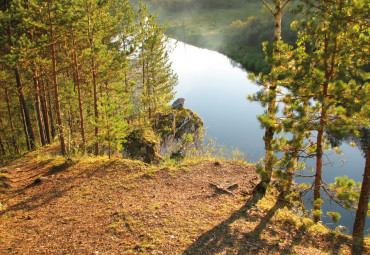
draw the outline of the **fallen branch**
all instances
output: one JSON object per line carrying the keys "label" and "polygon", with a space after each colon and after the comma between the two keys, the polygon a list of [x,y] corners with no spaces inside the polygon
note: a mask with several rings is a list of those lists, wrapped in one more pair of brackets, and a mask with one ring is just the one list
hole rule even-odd
{"label": "fallen branch", "polygon": [[218,184],[210,183],[209,186],[210,187],[215,189],[215,192],[226,194],[232,195],[233,196],[235,195],[232,191],[238,188],[240,186],[237,183],[231,184],[227,182]]}

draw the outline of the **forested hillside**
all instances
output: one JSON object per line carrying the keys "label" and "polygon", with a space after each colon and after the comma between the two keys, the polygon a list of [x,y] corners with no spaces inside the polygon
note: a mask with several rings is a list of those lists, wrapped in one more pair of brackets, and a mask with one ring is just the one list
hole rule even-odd
{"label": "forested hillside", "polygon": [[88,152],[98,156],[104,152],[110,155],[121,146],[122,141],[131,130],[139,126],[151,129],[156,113],[165,111],[168,103],[173,97],[172,89],[177,83],[177,76],[172,72],[167,53],[167,39],[154,17],[148,14],[145,5],[134,6],[127,0],[99,1],[82,0],[74,1],[6,0],[1,3],[0,30],[0,154],[4,156],[11,154],[17,154],[60,140],[63,155]]}

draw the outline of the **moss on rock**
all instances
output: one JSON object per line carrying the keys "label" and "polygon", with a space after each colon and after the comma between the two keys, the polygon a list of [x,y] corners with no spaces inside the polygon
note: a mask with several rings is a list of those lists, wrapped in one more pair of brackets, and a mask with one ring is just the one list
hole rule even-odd
{"label": "moss on rock", "polygon": [[162,158],[158,153],[159,140],[156,135],[152,130],[143,128],[133,130],[127,137],[126,140],[123,144],[124,149],[124,153],[130,158],[140,160],[147,163],[155,163],[159,162]]}
{"label": "moss on rock", "polygon": [[201,133],[203,122],[199,116],[189,109],[183,108],[174,108],[167,114],[157,113],[155,124],[153,128],[141,127],[134,130],[130,133],[123,144],[125,157],[126,156],[133,159],[141,160],[147,163],[155,163],[160,161],[163,156],[175,154],[178,155],[184,154],[185,148],[191,143],[196,142],[197,138]]}

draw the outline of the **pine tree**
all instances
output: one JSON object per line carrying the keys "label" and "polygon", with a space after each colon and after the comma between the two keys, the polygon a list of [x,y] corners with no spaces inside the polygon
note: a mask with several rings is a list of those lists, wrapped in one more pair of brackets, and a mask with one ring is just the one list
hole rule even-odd
{"label": "pine tree", "polygon": [[155,16],[146,15],[146,7],[142,5],[140,13],[141,17],[140,25],[141,29],[140,34],[141,46],[140,44],[139,61],[142,67],[141,74],[142,76],[140,100],[143,108],[144,115],[144,119],[148,123],[154,124],[154,117],[156,113],[164,111],[166,106],[174,96],[173,89],[177,84],[177,76],[172,72],[168,54],[168,48],[165,47],[168,45],[168,39],[164,34],[163,30],[155,21]]}
{"label": "pine tree", "polygon": [[40,26],[37,21],[37,17],[38,13],[33,9],[36,3],[31,0],[26,0],[24,4],[24,8],[25,16],[22,23],[25,29],[25,35],[22,42],[25,53],[24,52],[24,57],[29,63],[29,68],[32,74],[32,78],[34,85],[35,105],[37,121],[39,129],[39,135],[41,142],[42,147],[47,144],[46,137],[43,122],[41,114],[40,89],[39,78],[39,73],[37,61],[39,61],[38,57],[38,48],[39,44],[37,41],[39,38],[35,36],[35,33],[42,31],[38,26]]}
{"label": "pine tree", "polygon": [[24,85],[22,82],[21,71],[19,65],[19,61],[22,61],[22,55],[21,48],[19,44],[25,31],[22,22],[24,15],[24,11],[22,7],[22,2],[14,0],[12,1],[7,0],[1,5],[2,17],[0,21],[1,39],[0,39],[2,48],[1,57],[1,61],[12,69],[16,83],[21,111],[24,123],[24,129],[28,147],[30,149],[35,149],[36,144],[35,141],[35,136],[33,130],[31,117],[27,106],[25,93],[24,92]]}
{"label": "pine tree", "polygon": [[16,133],[13,119],[13,115],[12,113],[8,86],[7,79],[9,79],[5,71],[2,71],[0,75],[0,80],[2,88],[3,86],[4,91],[7,111],[9,119],[9,123],[11,128],[12,140],[14,151],[15,153],[19,154],[20,152],[18,144],[16,137]]}
{"label": "pine tree", "polygon": [[368,214],[369,207],[370,185],[370,140],[367,149],[367,153],[364,173],[363,175],[363,179],[359,201],[353,228],[353,237],[358,238],[363,238],[366,219]]}
{"label": "pine tree", "polygon": [[84,77],[84,69],[81,63],[87,60],[83,56],[83,51],[89,47],[84,38],[84,34],[87,29],[87,23],[85,18],[84,20],[83,12],[85,1],[70,1],[66,3],[69,5],[64,19],[68,20],[66,24],[67,37],[65,43],[65,62],[70,63],[70,67],[73,71],[73,77],[67,77],[68,80],[73,80],[73,89],[66,92],[66,96],[70,95],[72,98],[68,101],[75,101],[73,98],[77,88],[78,116],[79,114],[80,131],[82,143],[81,146],[83,155],[86,151],[86,144],[87,140],[86,135],[84,110],[83,97],[84,97],[82,85]]}
{"label": "pine tree", "polygon": [[[138,80],[137,63],[143,59],[145,63],[145,81],[146,95],[150,95],[146,104],[151,119],[156,112],[163,111],[168,103],[173,97],[172,89],[176,82],[176,77],[171,70],[165,46],[167,40],[161,28],[155,23],[154,18],[140,12],[135,13],[128,0],[99,1],[83,0],[71,1],[14,0],[5,2],[1,10],[0,58],[3,69],[1,83],[4,101],[1,105],[1,116],[7,116],[1,136],[4,150],[12,143],[15,151],[21,147],[23,141],[15,140],[23,127],[28,149],[35,147],[36,138],[33,132],[33,124],[38,126],[41,145],[49,143],[58,135],[63,155],[72,153],[82,141],[82,151],[90,151],[89,145],[93,144],[95,156],[107,151],[109,155],[119,147],[129,128],[128,121],[132,109],[130,100],[138,87],[142,90],[144,86]],[[14,97],[12,93],[16,88],[18,92],[20,114],[15,114]],[[20,116],[22,121],[14,121],[13,115]],[[140,57],[140,50],[145,50],[145,59]],[[144,21],[143,26],[136,23],[137,19]],[[135,123],[134,116],[130,119]]]}
{"label": "pine tree", "polygon": [[262,1],[264,5],[274,17],[274,36],[272,42],[272,44],[264,43],[264,49],[266,56],[266,62],[270,65],[271,69],[270,73],[266,75],[260,74],[260,80],[264,87],[264,90],[248,98],[251,100],[261,102],[262,106],[267,107],[267,109],[264,114],[259,116],[258,119],[261,124],[265,129],[265,133],[263,138],[265,147],[264,167],[260,166],[258,168],[262,178],[260,186],[263,193],[266,189],[271,180],[273,168],[277,161],[276,155],[274,153],[274,145],[275,147],[274,136],[278,123],[276,115],[278,110],[276,98],[277,98],[279,78],[279,74],[276,69],[280,66],[280,44],[282,44],[281,35],[281,28],[283,11],[291,0],[282,1],[284,0],[271,1],[273,6],[271,6],[264,0]]}
{"label": "pine tree", "polygon": [[51,1],[48,1],[47,4],[48,21],[49,31],[49,37],[51,48],[52,69],[52,73],[54,86],[54,92],[55,108],[57,116],[57,120],[59,132],[59,138],[61,146],[61,151],[62,155],[66,155],[67,153],[65,142],[64,128],[63,126],[61,108],[60,110],[59,87],[57,77],[57,63],[55,45],[55,30],[54,25],[56,21],[57,17],[55,17],[57,12],[61,5],[52,4]]}
{"label": "pine tree", "polygon": [[[289,64],[290,68],[283,74],[291,79],[287,85],[290,95],[285,97],[285,103],[297,113],[294,124],[298,128],[289,130],[295,135],[304,134],[308,141],[307,145],[300,145],[300,149],[304,148],[304,152],[307,157],[315,157],[316,161],[314,188],[314,222],[320,221],[322,199],[321,194],[322,189],[329,195],[331,195],[328,188],[322,180],[322,171],[324,151],[331,148],[326,138],[326,133],[330,130],[335,130],[339,132],[346,132],[357,129],[359,123],[363,123],[360,118],[354,118],[356,114],[366,103],[366,89],[358,93],[359,89],[365,85],[359,81],[364,74],[360,66],[364,63],[363,56],[358,55],[357,40],[353,40],[356,33],[353,29],[357,26],[348,24],[349,12],[352,3],[340,0],[329,3],[318,1],[311,1],[306,5],[310,8],[306,14],[310,17],[301,23],[299,34],[298,46],[292,54],[292,59]],[[292,99],[299,100],[299,105],[293,103]],[[348,43],[349,38],[354,42]],[[286,114],[287,119],[292,117]]]}

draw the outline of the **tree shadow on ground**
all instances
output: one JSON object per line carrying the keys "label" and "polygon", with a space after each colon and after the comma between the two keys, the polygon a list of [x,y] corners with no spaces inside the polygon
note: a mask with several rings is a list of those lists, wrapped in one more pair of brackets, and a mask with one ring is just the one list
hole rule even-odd
{"label": "tree shadow on ground", "polygon": [[218,253],[224,250],[224,249],[233,245],[235,241],[236,237],[236,233],[232,233],[230,225],[234,222],[242,218],[246,218],[246,212],[254,206],[264,195],[260,193],[255,188],[250,199],[237,211],[232,214],[229,218],[218,225],[212,229],[203,234],[189,247],[183,252],[183,255],[204,254],[211,254]]}
{"label": "tree shadow on ground", "polygon": [[366,250],[364,240],[356,238],[354,238],[352,244],[352,246],[351,255],[357,255],[368,254]]}
{"label": "tree shadow on ground", "polygon": [[[277,200],[273,207],[268,210],[261,219],[258,216],[259,224],[251,231],[246,233],[242,233],[237,229],[232,230],[232,223],[240,219],[251,222],[257,219],[247,212],[263,197],[260,193],[254,193],[244,206],[232,214],[229,218],[210,230],[203,234],[190,246],[183,252],[183,255],[190,255],[195,254],[200,255],[217,254],[223,252],[223,254],[237,254],[258,254],[262,249],[264,253],[268,254],[271,252],[283,254],[292,254],[294,246],[309,246],[320,250],[324,248],[319,244],[318,239],[322,238],[322,240],[331,244],[324,249],[332,254],[339,254],[342,244],[349,245],[349,238],[331,233],[332,234],[325,234],[319,237],[310,234],[306,231],[312,225],[304,225],[298,229],[289,222],[279,224],[279,231],[268,225],[277,211],[285,206],[282,193],[279,195]],[[280,243],[281,233],[291,235],[290,239],[293,243],[285,245]],[[267,240],[260,236],[267,231],[270,236],[275,237],[275,240]],[[360,253],[352,253],[355,254],[362,254]]]}
{"label": "tree shadow on ground", "polygon": [[27,190],[28,189],[36,186],[41,185],[43,179],[47,179],[49,177],[53,175],[56,175],[62,172],[66,171],[71,167],[78,163],[79,162],[66,162],[64,163],[59,165],[55,165],[48,168],[47,172],[42,171],[38,171],[36,170],[41,169],[47,166],[47,164],[38,164],[39,168],[33,166],[33,170],[37,172],[33,175],[27,177],[21,181],[26,181],[30,181],[32,182],[25,186],[14,191],[14,195],[20,194]]}
{"label": "tree shadow on ground", "polygon": [[90,168],[80,172],[75,175],[71,174],[66,176],[58,176],[59,173],[67,171],[71,166],[75,165],[75,163],[66,163],[59,166],[51,167],[50,170],[43,174],[42,176],[45,177],[56,174],[56,177],[51,185],[47,185],[48,180],[37,179],[32,183],[20,189],[14,191],[8,195],[9,198],[13,198],[26,191],[36,186],[46,185],[45,187],[36,189],[35,192],[31,192],[30,196],[23,199],[17,203],[8,207],[4,210],[0,211],[0,216],[10,212],[19,211],[31,211],[37,208],[48,204],[52,201],[56,199],[60,198],[65,194],[80,184],[82,179],[89,179],[94,176],[99,175],[97,176],[101,177],[106,174],[105,168],[106,169],[115,162],[106,162],[103,164],[98,164]]}
{"label": "tree shadow on ground", "polygon": [[24,172],[24,173],[33,171],[38,169],[43,168],[47,166],[52,162],[53,162],[53,159],[47,159],[49,160],[45,160],[40,162],[36,162],[35,164],[23,165],[21,171]]}

